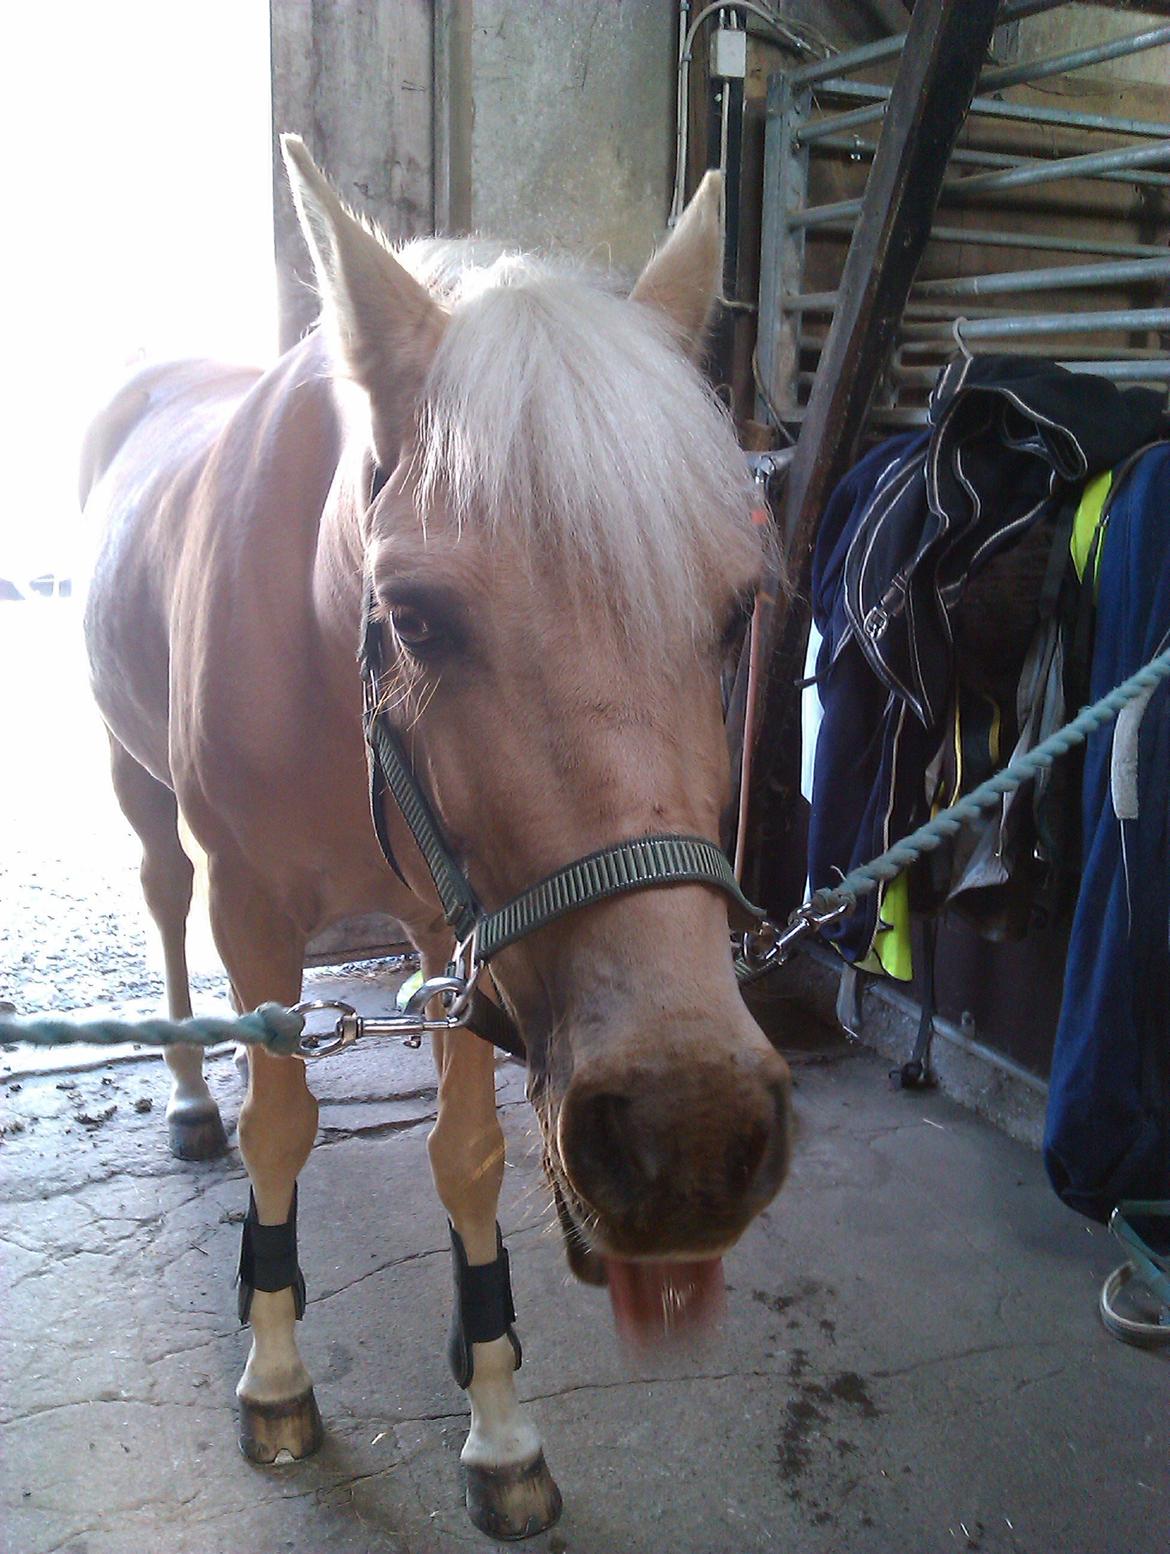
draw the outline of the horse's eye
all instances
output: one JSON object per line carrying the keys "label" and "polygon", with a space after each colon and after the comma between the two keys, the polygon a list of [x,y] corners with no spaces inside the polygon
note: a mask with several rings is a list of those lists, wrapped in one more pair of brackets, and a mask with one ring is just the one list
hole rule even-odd
{"label": "horse's eye", "polygon": [[423,648],[434,642],[437,635],[427,618],[416,608],[405,605],[393,606],[390,612],[390,620],[396,636],[407,648]]}

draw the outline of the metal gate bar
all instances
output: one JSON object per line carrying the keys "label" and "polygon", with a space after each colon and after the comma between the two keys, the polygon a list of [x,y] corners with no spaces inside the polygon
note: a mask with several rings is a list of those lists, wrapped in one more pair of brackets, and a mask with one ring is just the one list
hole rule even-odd
{"label": "metal gate bar", "polygon": [[[971,148],[955,148],[950,159],[951,165],[1012,169],[1024,166],[1041,167],[1056,159],[1024,158],[1018,155]],[[1153,172],[1141,167],[1131,168],[1127,166],[1121,168],[1079,172],[1074,176],[1087,176],[1099,181],[1170,187],[1170,174]],[[815,149],[819,152],[832,152],[857,161],[872,157],[876,150],[876,143],[846,136],[833,136],[815,141]],[[953,187],[963,187],[959,180],[952,180]],[[800,137],[800,144],[807,144],[806,137]]]}
{"label": "metal gate bar", "polygon": [[[1006,102],[997,98],[975,96],[968,116],[988,117],[1033,124],[1095,132],[1107,132],[1138,137],[1164,138],[1166,126],[1163,122],[1065,110],[1040,105]],[[865,116],[856,118],[853,112],[827,117],[801,130],[800,139],[805,145],[866,124],[881,121],[891,89],[884,85],[833,78],[818,85],[818,94],[881,100],[877,110],[855,110]]]}
{"label": "metal gate bar", "polygon": [[[990,113],[999,111],[981,94],[1031,82],[1132,55],[1170,42],[1170,26],[1163,26],[1055,56],[987,70],[980,77],[981,93],[974,99],[972,111]],[[881,120],[890,89],[876,84],[862,83],[855,86],[828,74],[817,90],[840,95],[861,95],[862,86],[869,95],[882,100],[872,106],[830,116],[805,131],[802,138],[809,142],[823,136],[844,132]],[[1026,121],[1054,123],[1064,122],[1059,110],[1034,109],[1024,104],[1012,105],[1010,116]],[[795,84],[807,84],[806,72],[796,71],[791,78]],[[1151,129],[1128,129],[1120,132],[1134,134],[1156,133]],[[834,64],[835,70],[844,67],[848,56],[838,56]],[[1079,127],[1104,128],[1097,124]],[[1002,20],[1009,20],[1005,12]]]}
{"label": "metal gate bar", "polygon": [[[1047,160],[1015,158],[1009,168],[944,180],[941,196],[944,201],[1071,179],[1092,178],[1124,168],[1140,168],[1159,163],[1170,164],[1170,139],[1147,146],[1119,148],[1111,151]],[[812,227],[843,218],[856,217],[863,203],[859,198],[808,207],[792,213],[788,219],[791,226]],[[859,155],[866,148],[856,147],[855,152]]]}
{"label": "metal gate bar", "polygon": [[981,87],[986,91],[1004,89],[1061,74],[1066,74],[1085,67],[1126,57],[1170,42],[1170,25],[1129,35],[1101,44],[1038,60],[1022,62],[1015,66],[1000,67],[986,72],[981,78]]}
{"label": "metal gate bar", "polygon": [[938,278],[917,283],[912,294],[919,297],[932,296],[956,297],[989,295],[997,293],[1074,288],[1099,284],[1137,284],[1163,278],[1170,278],[1170,253],[1161,258],[1088,265],[1059,266],[1027,271],[1002,272],[958,278]]}
{"label": "metal gate bar", "polygon": [[[962,320],[962,337],[968,343],[983,339],[1006,339],[1022,334],[1095,333],[1099,331],[1170,329],[1170,308],[1004,316],[996,318],[966,319]],[[945,340],[953,338],[953,321],[949,319],[927,322],[909,322],[903,327],[906,337],[939,336]]]}
{"label": "metal gate bar", "polygon": [[[866,45],[805,65],[790,73],[788,77],[794,88],[799,89],[815,85],[838,72],[859,69],[897,57],[903,51],[907,34],[903,34]],[[1058,8],[1067,0],[1011,0],[1003,6],[996,25],[1003,25]]]}
{"label": "metal gate bar", "polygon": [[[1027,233],[978,228],[958,228],[935,224],[932,228],[932,240],[937,243],[973,244],[983,246],[1023,247],[1040,251],[1065,252],[1080,254],[1103,254],[1121,258],[1158,258],[1165,254],[1166,248],[1158,245],[1078,238],[1052,234]],[[828,224],[821,231],[830,235],[849,234],[853,226]]]}
{"label": "metal gate bar", "polygon": [[[1170,382],[1170,307],[1121,307],[1107,289],[1155,284],[1157,301],[1168,278],[1166,249],[1107,226],[1120,220],[1115,205],[1089,207],[1104,236],[1069,216],[1071,233],[1012,231],[1019,205],[992,203],[1016,190],[1045,190],[1048,203],[1068,204],[1122,180],[1148,199],[1159,199],[1170,163],[1170,124],[1118,115],[997,101],[991,94],[1170,44],[1170,26],[1153,27],[1106,42],[1013,64],[980,68],[996,25],[1060,8],[1060,0],[990,6],[983,0],[916,0],[907,34],[773,76],[767,100],[757,351],[758,416],[795,444],[787,489],[785,529],[796,592],[783,611],[761,607],[759,652],[767,674],[749,801],[749,885],[771,906],[790,904],[783,860],[800,854],[799,779],[790,757],[799,744],[797,699],[790,690],[801,674],[807,621],[807,567],[817,523],[833,488],[852,462],[863,427],[922,425],[926,415],[921,400],[943,359],[958,349],[951,337],[960,308],[967,314],[958,344],[1058,356],[1074,372],[1095,371],[1121,382]],[[936,244],[1031,250],[1071,257],[1062,274],[1054,261],[1024,277],[1018,263],[985,277],[945,274],[912,292],[913,276],[928,237]],[[863,198],[836,198],[809,209],[809,180],[820,156],[872,161]],[[947,179],[947,162],[970,104],[999,127],[994,151],[963,147],[954,165],[979,171]],[[1040,127],[1062,133],[1061,155],[1003,154],[1016,135]],[[1083,294],[1086,306],[1074,311],[1011,311],[1014,294],[1026,300],[1048,285],[1070,304]],[[990,204],[972,226],[936,220],[939,200]],[[844,78],[902,54],[894,85]],[[871,123],[880,124],[880,140],[840,138]],[[858,103],[844,112],[823,113],[819,99]],[[839,282],[831,283],[843,238],[849,244]],[[822,260],[813,286],[806,279],[814,253]],[[1102,146],[1101,135],[1115,135],[1122,143]]]}
{"label": "metal gate bar", "polygon": [[[798,426],[823,339],[806,321],[833,314],[843,298],[841,289],[805,291],[806,245],[812,239],[851,237],[865,198],[859,197],[809,205],[810,156],[843,156],[867,161],[876,154],[877,143],[841,132],[884,119],[892,88],[883,84],[844,79],[844,72],[895,56],[903,40],[891,40],[801,67],[771,83],[766,130],[766,190],[757,353],[761,418]],[[1025,248],[1098,260],[929,279],[913,287],[903,314],[900,342],[911,350],[947,355],[956,314],[963,308],[963,345],[1077,336],[1086,340],[1085,361],[1108,363],[1113,376],[1145,372],[1155,381],[1161,374],[1147,363],[1165,359],[1164,347],[1148,337],[1170,327],[1170,309],[1117,306],[1114,296],[1043,314],[1011,307],[1011,298],[1041,291],[1074,292],[1162,285],[1170,280],[1170,254],[1157,244],[1006,230],[1001,222],[975,229],[951,223],[932,227],[934,243]],[[1044,125],[1096,137],[1105,132],[1136,137],[1140,143],[1045,157],[963,147],[952,154],[952,163],[979,171],[945,177],[939,199],[944,203],[990,199],[1015,191],[1089,179],[1159,189],[1170,183],[1170,162],[1170,123],[1002,102],[985,93],[1170,44],[1170,25],[1150,28],[1088,47],[982,71],[972,110],[1025,126]],[[913,372],[889,371],[883,380],[886,402],[871,413],[875,422],[903,423],[902,410],[922,421],[926,411],[916,403],[928,363],[922,360]],[[819,95],[871,99],[860,110],[819,116],[811,88]],[[1058,8],[1050,5],[1002,8],[999,22]],[[1060,354],[1082,358],[1069,339]],[[1137,340],[1117,338],[1117,332],[1146,334]]]}

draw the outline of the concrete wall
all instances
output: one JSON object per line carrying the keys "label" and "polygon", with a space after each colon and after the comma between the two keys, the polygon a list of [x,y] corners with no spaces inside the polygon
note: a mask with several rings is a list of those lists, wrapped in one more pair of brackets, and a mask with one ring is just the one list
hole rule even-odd
{"label": "concrete wall", "polygon": [[[523,244],[582,252],[632,278],[663,232],[673,175],[678,0],[271,0],[273,128],[299,131],[347,200],[375,218],[395,239],[432,231],[480,232]],[[296,339],[316,314],[310,270],[278,160],[275,175],[275,216],[283,344]],[[879,34],[904,15],[900,0],[791,0],[785,14],[812,22],[841,46]]]}
{"label": "concrete wall", "polygon": [[281,131],[299,132],[347,202],[374,217],[395,240],[433,231],[432,40],[433,3],[423,0],[270,0],[275,240],[283,349],[300,337],[318,314],[310,261],[298,228],[276,140]]}
{"label": "concrete wall", "polygon": [[452,53],[448,78],[436,80],[438,96],[471,105],[471,123],[465,141],[452,147],[452,177],[470,187],[466,205],[449,214],[446,226],[468,228],[531,246],[555,246],[598,255],[624,272],[636,271],[662,232],[673,171],[673,141],[676,3],[669,0],[474,0],[455,7],[471,25],[461,51]]}

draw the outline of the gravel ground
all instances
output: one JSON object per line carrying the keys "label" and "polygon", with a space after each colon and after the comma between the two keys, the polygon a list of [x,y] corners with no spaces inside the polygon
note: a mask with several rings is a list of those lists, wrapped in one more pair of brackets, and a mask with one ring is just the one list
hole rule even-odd
{"label": "gravel ground", "polygon": [[[81,631],[80,601],[52,600],[0,604],[0,726],[10,758],[0,764],[0,995],[24,1013],[113,1005],[156,1009],[163,995],[160,952],[142,901],[137,878],[138,843],[118,808],[110,785],[103,727],[90,698]],[[192,934],[192,988],[219,1001],[227,986],[206,931]]]}

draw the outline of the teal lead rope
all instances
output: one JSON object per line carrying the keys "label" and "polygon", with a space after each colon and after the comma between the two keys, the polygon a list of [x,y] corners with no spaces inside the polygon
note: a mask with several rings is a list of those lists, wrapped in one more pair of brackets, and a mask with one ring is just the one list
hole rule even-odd
{"label": "teal lead rope", "polygon": [[304,1028],[304,1017],[275,1003],[266,1003],[251,1013],[232,1019],[197,1017],[181,1021],[150,1019],[130,1022],[112,1019],[76,1022],[60,1019],[41,1018],[24,1020],[0,1018],[0,1043],[17,1042],[35,1046],[54,1047],[76,1043],[108,1046],[129,1043],[160,1047],[182,1044],[210,1047],[228,1041],[262,1046],[279,1057],[295,1054]]}
{"label": "teal lead rope", "polygon": [[836,886],[822,888],[793,913],[785,930],[768,925],[765,934],[745,936],[745,949],[736,956],[736,973],[742,983],[754,981],[785,961],[800,938],[849,913],[860,900],[893,879],[989,809],[993,809],[1007,793],[1014,791],[1114,718],[1125,706],[1170,677],[1170,649],[1165,650],[1094,704],[1085,708],[1071,721],[870,862],[851,870]]}
{"label": "teal lead rope", "polygon": [[1093,732],[1117,716],[1125,706],[1170,676],[1170,649],[1165,650],[1095,704],[1083,709],[1074,719],[893,846],[872,861],[853,870],[835,886],[817,891],[804,909],[819,915],[855,907],[858,901],[898,875],[999,802],[1003,796],[1016,789],[1089,737]]}

